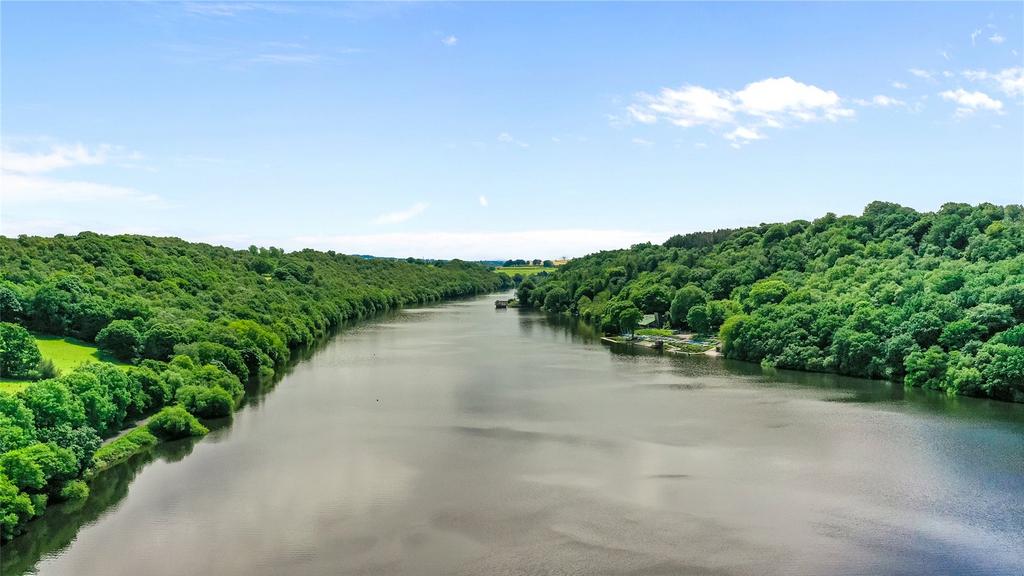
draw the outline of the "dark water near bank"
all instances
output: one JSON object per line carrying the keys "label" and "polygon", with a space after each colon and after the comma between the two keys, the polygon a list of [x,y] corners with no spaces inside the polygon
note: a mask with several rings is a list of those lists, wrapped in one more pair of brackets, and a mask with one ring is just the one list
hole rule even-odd
{"label": "dark water near bank", "polygon": [[586,331],[524,310],[495,311],[490,297],[433,308],[410,310],[343,332],[206,439],[165,445],[101,475],[84,505],[56,507],[2,551],[3,576],[33,569],[43,575],[519,574],[1024,574],[1024,406],[909,392],[881,383],[832,376],[764,371],[757,366],[703,357],[671,357],[611,350]]}

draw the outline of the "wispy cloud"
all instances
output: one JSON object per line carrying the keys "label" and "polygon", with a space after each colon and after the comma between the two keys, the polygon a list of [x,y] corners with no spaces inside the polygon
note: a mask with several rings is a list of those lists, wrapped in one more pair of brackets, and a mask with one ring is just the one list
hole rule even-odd
{"label": "wispy cloud", "polygon": [[990,72],[984,69],[970,70],[965,70],[961,73],[964,77],[973,82],[984,82],[996,87],[1008,96],[1013,97],[1017,97],[1024,96],[1024,65],[1015,67],[1007,68],[997,72]]}
{"label": "wispy cloud", "polygon": [[634,137],[631,141],[633,145],[644,147],[650,147],[654,146],[654,142],[638,137]]}
{"label": "wispy cloud", "polygon": [[945,100],[953,102],[958,105],[955,114],[956,118],[966,118],[978,111],[989,111],[998,113],[1002,111],[1003,103],[980,91],[970,92],[963,89],[958,89],[954,90],[948,90],[940,93],[940,97]]}
{"label": "wispy cloud", "polygon": [[975,29],[970,35],[971,41],[972,46],[975,46],[977,37],[981,35],[983,30],[979,29]]}
{"label": "wispy cloud", "polygon": [[897,81],[894,81],[890,83],[890,84],[892,88],[900,90],[904,90],[908,88],[908,85],[905,83]]}
{"label": "wispy cloud", "polygon": [[489,204],[488,198],[484,195],[480,195],[478,199],[480,206],[485,207],[487,207]]}
{"label": "wispy cloud", "polygon": [[866,107],[876,107],[883,108],[903,106],[907,104],[902,100],[885,95],[876,95],[869,100],[863,99],[858,99],[854,101],[858,105]]}
{"label": "wispy cloud", "polygon": [[186,65],[206,64],[223,66],[228,69],[243,69],[261,65],[304,66],[340,60],[347,56],[365,52],[362,48],[347,46],[315,45],[300,42],[284,41],[245,42],[231,41],[218,41],[207,43],[170,43],[157,45],[168,60]]}
{"label": "wispy cloud", "polygon": [[114,201],[162,204],[160,197],[128,187],[73,179],[56,178],[45,174],[72,168],[98,166],[111,164],[125,166],[125,162],[141,159],[141,153],[127,151],[122,147],[104,144],[92,148],[79,144],[53,144],[48,150],[28,152],[6,148],[0,149],[0,180],[2,184],[4,204],[12,206]]}
{"label": "wispy cloud", "polygon": [[136,160],[141,158],[140,154],[133,152],[128,152],[121,148],[105,144],[90,149],[80,143],[68,145],[52,145],[48,151],[31,153],[17,151],[7,148],[0,150],[0,170],[22,173],[39,173],[77,166],[92,166],[105,164],[113,158]]}
{"label": "wispy cloud", "polygon": [[291,8],[283,4],[271,2],[204,2],[187,2],[183,4],[185,12],[196,15],[214,17],[233,17],[248,13],[260,12],[281,13],[291,12]]}
{"label": "wispy cloud", "polygon": [[456,36],[452,35],[447,35],[441,38],[441,43],[446,46],[453,47],[457,45],[459,40]]}
{"label": "wispy cloud", "polygon": [[264,53],[253,57],[249,61],[255,63],[288,64],[311,64],[320,61],[322,55],[313,53]]}
{"label": "wispy cloud", "polygon": [[933,80],[933,74],[930,72],[922,69],[916,68],[911,68],[907,71],[915,77],[927,80]]}
{"label": "wispy cloud", "polygon": [[[699,126],[732,128],[724,137],[734,141],[746,141],[763,138],[760,129],[779,128],[792,124],[824,120],[833,121],[854,116],[854,111],[844,106],[842,100],[836,92],[800,82],[788,77],[765,79],[748,84],[738,91],[723,90],[690,85],[679,88],[664,88],[656,94],[640,93],[626,110],[631,121],[643,124],[654,124],[661,121],[683,128]],[[758,138],[743,138],[757,133]]]}
{"label": "wispy cloud", "polygon": [[1007,40],[1003,36],[998,33],[995,33],[987,39],[992,43],[997,44],[1003,44]]}
{"label": "wispy cloud", "polygon": [[739,148],[743,145],[752,141],[764,139],[764,136],[756,130],[752,128],[744,127],[740,126],[725,135],[725,138],[731,142],[732,147]]}
{"label": "wispy cloud", "polygon": [[3,198],[4,203],[10,205],[35,205],[104,202],[132,202],[153,205],[163,205],[162,200],[156,195],[144,193],[134,188],[77,180],[64,180],[34,175],[5,172],[0,175],[4,191]]}
{"label": "wispy cloud", "polygon": [[386,213],[382,214],[372,221],[376,224],[394,224],[406,222],[420,215],[427,209],[429,205],[423,202],[419,202],[404,210]]}
{"label": "wispy cloud", "polygon": [[523,141],[517,139],[507,132],[502,132],[497,136],[497,140],[502,143],[514,145],[524,149],[529,148],[529,144]]}

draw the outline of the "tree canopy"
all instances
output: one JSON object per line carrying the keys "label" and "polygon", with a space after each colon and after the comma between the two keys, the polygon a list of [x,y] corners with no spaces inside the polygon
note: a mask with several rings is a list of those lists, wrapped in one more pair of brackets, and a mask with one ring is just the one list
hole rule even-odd
{"label": "tree canopy", "polygon": [[[179,239],[82,233],[76,236],[0,238],[0,376],[33,380],[21,393],[0,392],[0,538],[7,540],[21,531],[28,520],[42,513],[49,499],[81,497],[84,485],[77,480],[93,462],[111,462],[157,440],[202,434],[207,430],[195,419],[228,417],[243,398],[246,380],[270,378],[290,359],[292,349],[312,344],[346,322],[405,305],[476,294],[510,286],[510,279],[475,263],[361,258],[311,250],[289,253],[274,247],[239,250],[185,242]],[[53,378],[43,361],[30,330],[90,340],[130,366],[93,362]],[[112,436],[132,422],[158,411],[148,425],[100,448],[101,438]],[[127,450],[114,446],[123,441],[133,443]]]}
{"label": "tree canopy", "polygon": [[882,378],[949,392],[1024,402],[1024,327],[1024,209],[1020,206],[945,204],[937,212],[924,213],[892,203],[874,202],[859,216],[826,215],[813,221],[797,221],[671,237],[664,245],[640,244],[627,249],[601,252],[573,260],[558,268],[549,279],[531,279],[518,288],[521,305],[541,306],[552,312],[578,314],[610,332],[625,330],[619,316],[627,303],[645,313],[664,312],[666,294],[671,294],[668,309],[673,326],[719,335],[725,356],[777,367]]}

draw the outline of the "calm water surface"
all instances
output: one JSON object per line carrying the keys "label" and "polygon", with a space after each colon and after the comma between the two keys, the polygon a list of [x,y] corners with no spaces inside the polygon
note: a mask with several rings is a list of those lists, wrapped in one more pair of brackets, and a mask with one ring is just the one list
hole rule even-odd
{"label": "calm water surface", "polygon": [[492,296],[443,306],[409,310],[346,331],[313,354],[264,395],[254,393],[249,406],[203,440],[173,443],[118,467],[93,482],[93,495],[84,505],[55,507],[3,551],[3,575],[29,571],[43,575],[518,574],[1024,574],[1024,406],[906,393],[883,383],[819,375],[765,371],[754,365],[703,357],[670,357],[610,350],[586,331],[523,310],[494,311]]}

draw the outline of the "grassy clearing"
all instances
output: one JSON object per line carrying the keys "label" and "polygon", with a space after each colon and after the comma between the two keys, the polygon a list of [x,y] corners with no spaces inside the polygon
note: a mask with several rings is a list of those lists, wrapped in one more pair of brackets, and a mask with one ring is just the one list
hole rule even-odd
{"label": "grassy clearing", "polygon": [[0,382],[0,392],[4,392],[17,393],[24,389],[28,386],[29,382],[17,380],[1,379]]}
{"label": "grassy clearing", "polygon": [[651,328],[649,329],[637,329],[635,332],[636,335],[641,336],[655,336],[670,337],[674,334],[672,330],[668,329],[663,329]]}
{"label": "grassy clearing", "polygon": [[57,369],[66,374],[86,362],[108,362],[118,364],[124,364],[118,360],[90,344],[73,338],[47,335],[35,335],[36,341],[43,358],[52,361]]}
{"label": "grassy clearing", "polygon": [[504,267],[502,266],[495,269],[496,272],[503,273],[511,277],[518,273],[525,278],[542,272],[554,273],[555,268],[546,268],[539,266]]}

